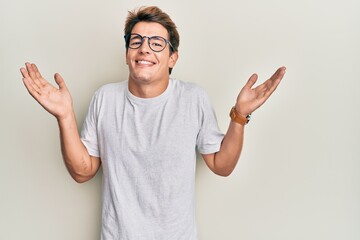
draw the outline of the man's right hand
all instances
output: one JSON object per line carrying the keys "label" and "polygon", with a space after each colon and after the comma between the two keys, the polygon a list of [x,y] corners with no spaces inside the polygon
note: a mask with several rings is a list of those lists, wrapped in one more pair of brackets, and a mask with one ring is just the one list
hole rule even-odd
{"label": "man's right hand", "polygon": [[48,83],[41,75],[35,64],[25,63],[26,68],[21,68],[20,70],[23,76],[23,81],[28,91],[35,100],[50,113],[56,117],[58,121],[60,132],[61,148],[64,161],[67,168],[74,180],[80,183],[90,180],[95,175],[99,168],[101,163],[100,157],[90,156],[86,148],[82,142],[79,135],[74,110],[73,112],[72,98],[62,78],[59,74],[55,74],[55,80],[59,88],[57,88]]}
{"label": "man's right hand", "polygon": [[73,109],[72,98],[67,88],[63,79],[57,72],[54,77],[57,84],[59,88],[53,86],[43,78],[35,64],[25,63],[26,68],[21,68],[20,70],[23,77],[23,81],[28,91],[33,98],[44,108],[50,113],[55,116],[59,120],[63,120],[73,115]]}

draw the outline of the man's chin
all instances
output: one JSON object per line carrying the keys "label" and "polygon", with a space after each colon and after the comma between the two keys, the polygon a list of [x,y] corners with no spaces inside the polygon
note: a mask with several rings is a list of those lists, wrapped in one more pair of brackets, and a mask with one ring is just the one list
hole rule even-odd
{"label": "man's chin", "polygon": [[137,74],[133,76],[132,75],[132,80],[136,82],[147,83],[151,82],[151,78],[152,79],[150,74]]}

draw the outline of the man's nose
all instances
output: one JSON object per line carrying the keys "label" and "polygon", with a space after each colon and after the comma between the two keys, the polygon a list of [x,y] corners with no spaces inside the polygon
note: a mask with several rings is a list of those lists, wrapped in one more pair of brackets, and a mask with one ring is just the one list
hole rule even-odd
{"label": "man's nose", "polygon": [[151,50],[149,46],[149,39],[148,37],[144,37],[143,40],[143,42],[139,49],[140,54],[141,53],[146,53],[148,54],[152,51]]}

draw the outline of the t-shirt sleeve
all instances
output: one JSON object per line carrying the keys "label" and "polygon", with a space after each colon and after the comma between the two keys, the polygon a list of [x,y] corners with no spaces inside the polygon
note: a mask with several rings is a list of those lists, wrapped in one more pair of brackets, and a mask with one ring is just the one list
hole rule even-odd
{"label": "t-shirt sleeve", "polygon": [[218,152],[220,149],[221,143],[223,139],[224,135],[219,129],[215,113],[212,107],[211,102],[208,96],[205,91],[201,91],[200,110],[200,130],[197,137],[197,148],[200,154],[209,154]]}
{"label": "t-shirt sleeve", "polygon": [[97,123],[97,96],[96,93],[93,97],[89,107],[88,112],[82,127],[81,132],[81,139],[83,143],[87,149],[89,154],[92,156],[96,157],[100,157],[99,144],[98,146]]}

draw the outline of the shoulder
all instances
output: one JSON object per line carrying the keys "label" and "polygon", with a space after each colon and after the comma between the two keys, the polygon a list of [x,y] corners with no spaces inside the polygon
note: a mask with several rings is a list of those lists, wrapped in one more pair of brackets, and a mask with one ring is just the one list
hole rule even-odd
{"label": "shoulder", "polygon": [[115,92],[118,92],[127,87],[127,81],[122,81],[124,82],[109,83],[102,86],[97,90],[95,94],[103,94]]}
{"label": "shoulder", "polygon": [[194,83],[186,82],[179,80],[173,80],[174,86],[174,94],[173,96],[176,101],[190,107],[194,107],[198,109],[202,109],[207,108],[211,105],[211,101],[208,94],[207,93],[204,88]]}
{"label": "shoulder", "polygon": [[97,89],[95,93],[93,94],[92,101],[91,105],[100,106],[106,103],[110,103],[115,101],[118,99],[122,99],[122,97],[126,91],[127,83],[125,80],[124,82],[110,83],[104,85]]}
{"label": "shoulder", "polygon": [[124,82],[109,83],[102,86],[98,89],[96,91],[94,94],[94,98],[101,98],[99,99],[107,98],[111,98],[112,96],[116,96],[123,95],[120,93],[124,93],[126,91],[127,87],[127,81],[122,81]]}
{"label": "shoulder", "polygon": [[172,79],[174,86],[175,90],[183,93],[184,94],[194,96],[207,96],[206,91],[200,86],[194,83],[182,81],[183,80]]}

